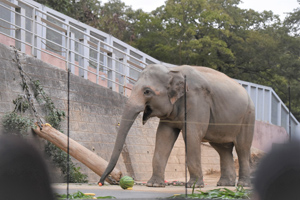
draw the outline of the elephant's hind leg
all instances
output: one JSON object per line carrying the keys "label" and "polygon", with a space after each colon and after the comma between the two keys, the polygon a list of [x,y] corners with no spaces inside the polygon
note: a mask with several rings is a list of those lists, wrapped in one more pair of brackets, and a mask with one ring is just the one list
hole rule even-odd
{"label": "elephant's hind leg", "polygon": [[220,157],[220,161],[221,175],[220,179],[217,184],[217,186],[235,186],[236,176],[235,168],[234,163],[232,151],[234,146],[233,143],[220,144],[216,143],[210,142],[211,146],[219,153]]}
{"label": "elephant's hind leg", "polygon": [[249,114],[245,117],[244,122],[242,125],[241,130],[238,136],[237,137],[236,142],[234,143],[238,157],[239,165],[239,179],[237,185],[244,186],[251,186],[250,175],[250,161],[251,147],[253,138],[255,121],[255,115],[254,110],[251,111],[247,113]]}

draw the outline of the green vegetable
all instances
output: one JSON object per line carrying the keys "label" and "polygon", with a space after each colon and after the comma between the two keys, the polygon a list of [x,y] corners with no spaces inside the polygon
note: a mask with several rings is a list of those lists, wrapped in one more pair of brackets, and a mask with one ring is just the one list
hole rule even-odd
{"label": "green vegetable", "polygon": [[[251,190],[244,189],[244,188],[240,186],[238,187],[237,187],[235,191],[232,191],[226,188],[222,188],[211,190],[204,192],[200,190],[196,190],[200,193],[194,193],[194,187],[192,194],[188,194],[188,198],[199,199],[250,199],[251,194]],[[172,199],[181,198],[179,199],[185,198],[185,194],[181,194],[183,195],[178,195],[170,197],[168,197]]]}
{"label": "green vegetable", "polygon": [[[76,192],[72,194],[69,194],[69,199],[93,199],[93,196],[89,195],[85,195],[83,192],[79,191]],[[67,194],[55,194],[55,196],[56,196],[58,200],[62,200],[67,199]],[[115,197],[111,196],[105,196],[101,197],[95,197],[98,199],[115,199]]]}
{"label": "green vegetable", "polygon": [[123,176],[120,180],[119,185],[120,183],[121,188],[125,189],[133,187],[134,183],[134,181],[132,177],[127,176]]}

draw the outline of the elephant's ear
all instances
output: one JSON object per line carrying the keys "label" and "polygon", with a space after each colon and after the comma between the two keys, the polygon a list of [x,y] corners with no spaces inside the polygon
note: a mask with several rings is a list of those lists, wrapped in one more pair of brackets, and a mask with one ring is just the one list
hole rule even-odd
{"label": "elephant's ear", "polygon": [[[184,95],[184,76],[180,73],[182,72],[176,71],[170,71],[169,74],[170,76],[168,90],[168,94],[171,104],[174,104],[178,99]],[[186,89],[187,91],[187,86]]]}

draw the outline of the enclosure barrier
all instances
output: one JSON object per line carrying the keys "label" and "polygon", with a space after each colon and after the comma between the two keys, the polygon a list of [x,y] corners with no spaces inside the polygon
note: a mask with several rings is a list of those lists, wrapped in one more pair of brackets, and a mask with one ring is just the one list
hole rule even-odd
{"label": "enclosure barrier", "polygon": [[[6,45],[11,45],[15,46],[22,52],[35,57],[64,70],[69,70],[74,74],[98,84],[111,89],[128,97],[134,84],[142,70],[149,64],[160,63],[169,66],[175,66],[170,64],[161,62],[108,34],[80,22],[56,11],[31,0],[0,0],[0,42]],[[256,120],[258,120],[284,127],[289,133],[289,110],[284,104],[272,88],[243,81],[237,80],[247,91],[251,97],[255,105],[256,111]],[[290,117],[291,123],[291,133],[300,135],[300,129],[299,122],[291,113]]]}

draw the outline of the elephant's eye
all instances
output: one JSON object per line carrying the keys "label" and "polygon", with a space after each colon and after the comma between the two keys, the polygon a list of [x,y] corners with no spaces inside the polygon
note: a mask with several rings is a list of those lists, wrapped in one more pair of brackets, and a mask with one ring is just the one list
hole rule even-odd
{"label": "elephant's eye", "polygon": [[150,94],[150,89],[149,91],[148,89],[144,91],[145,96],[146,95]]}

